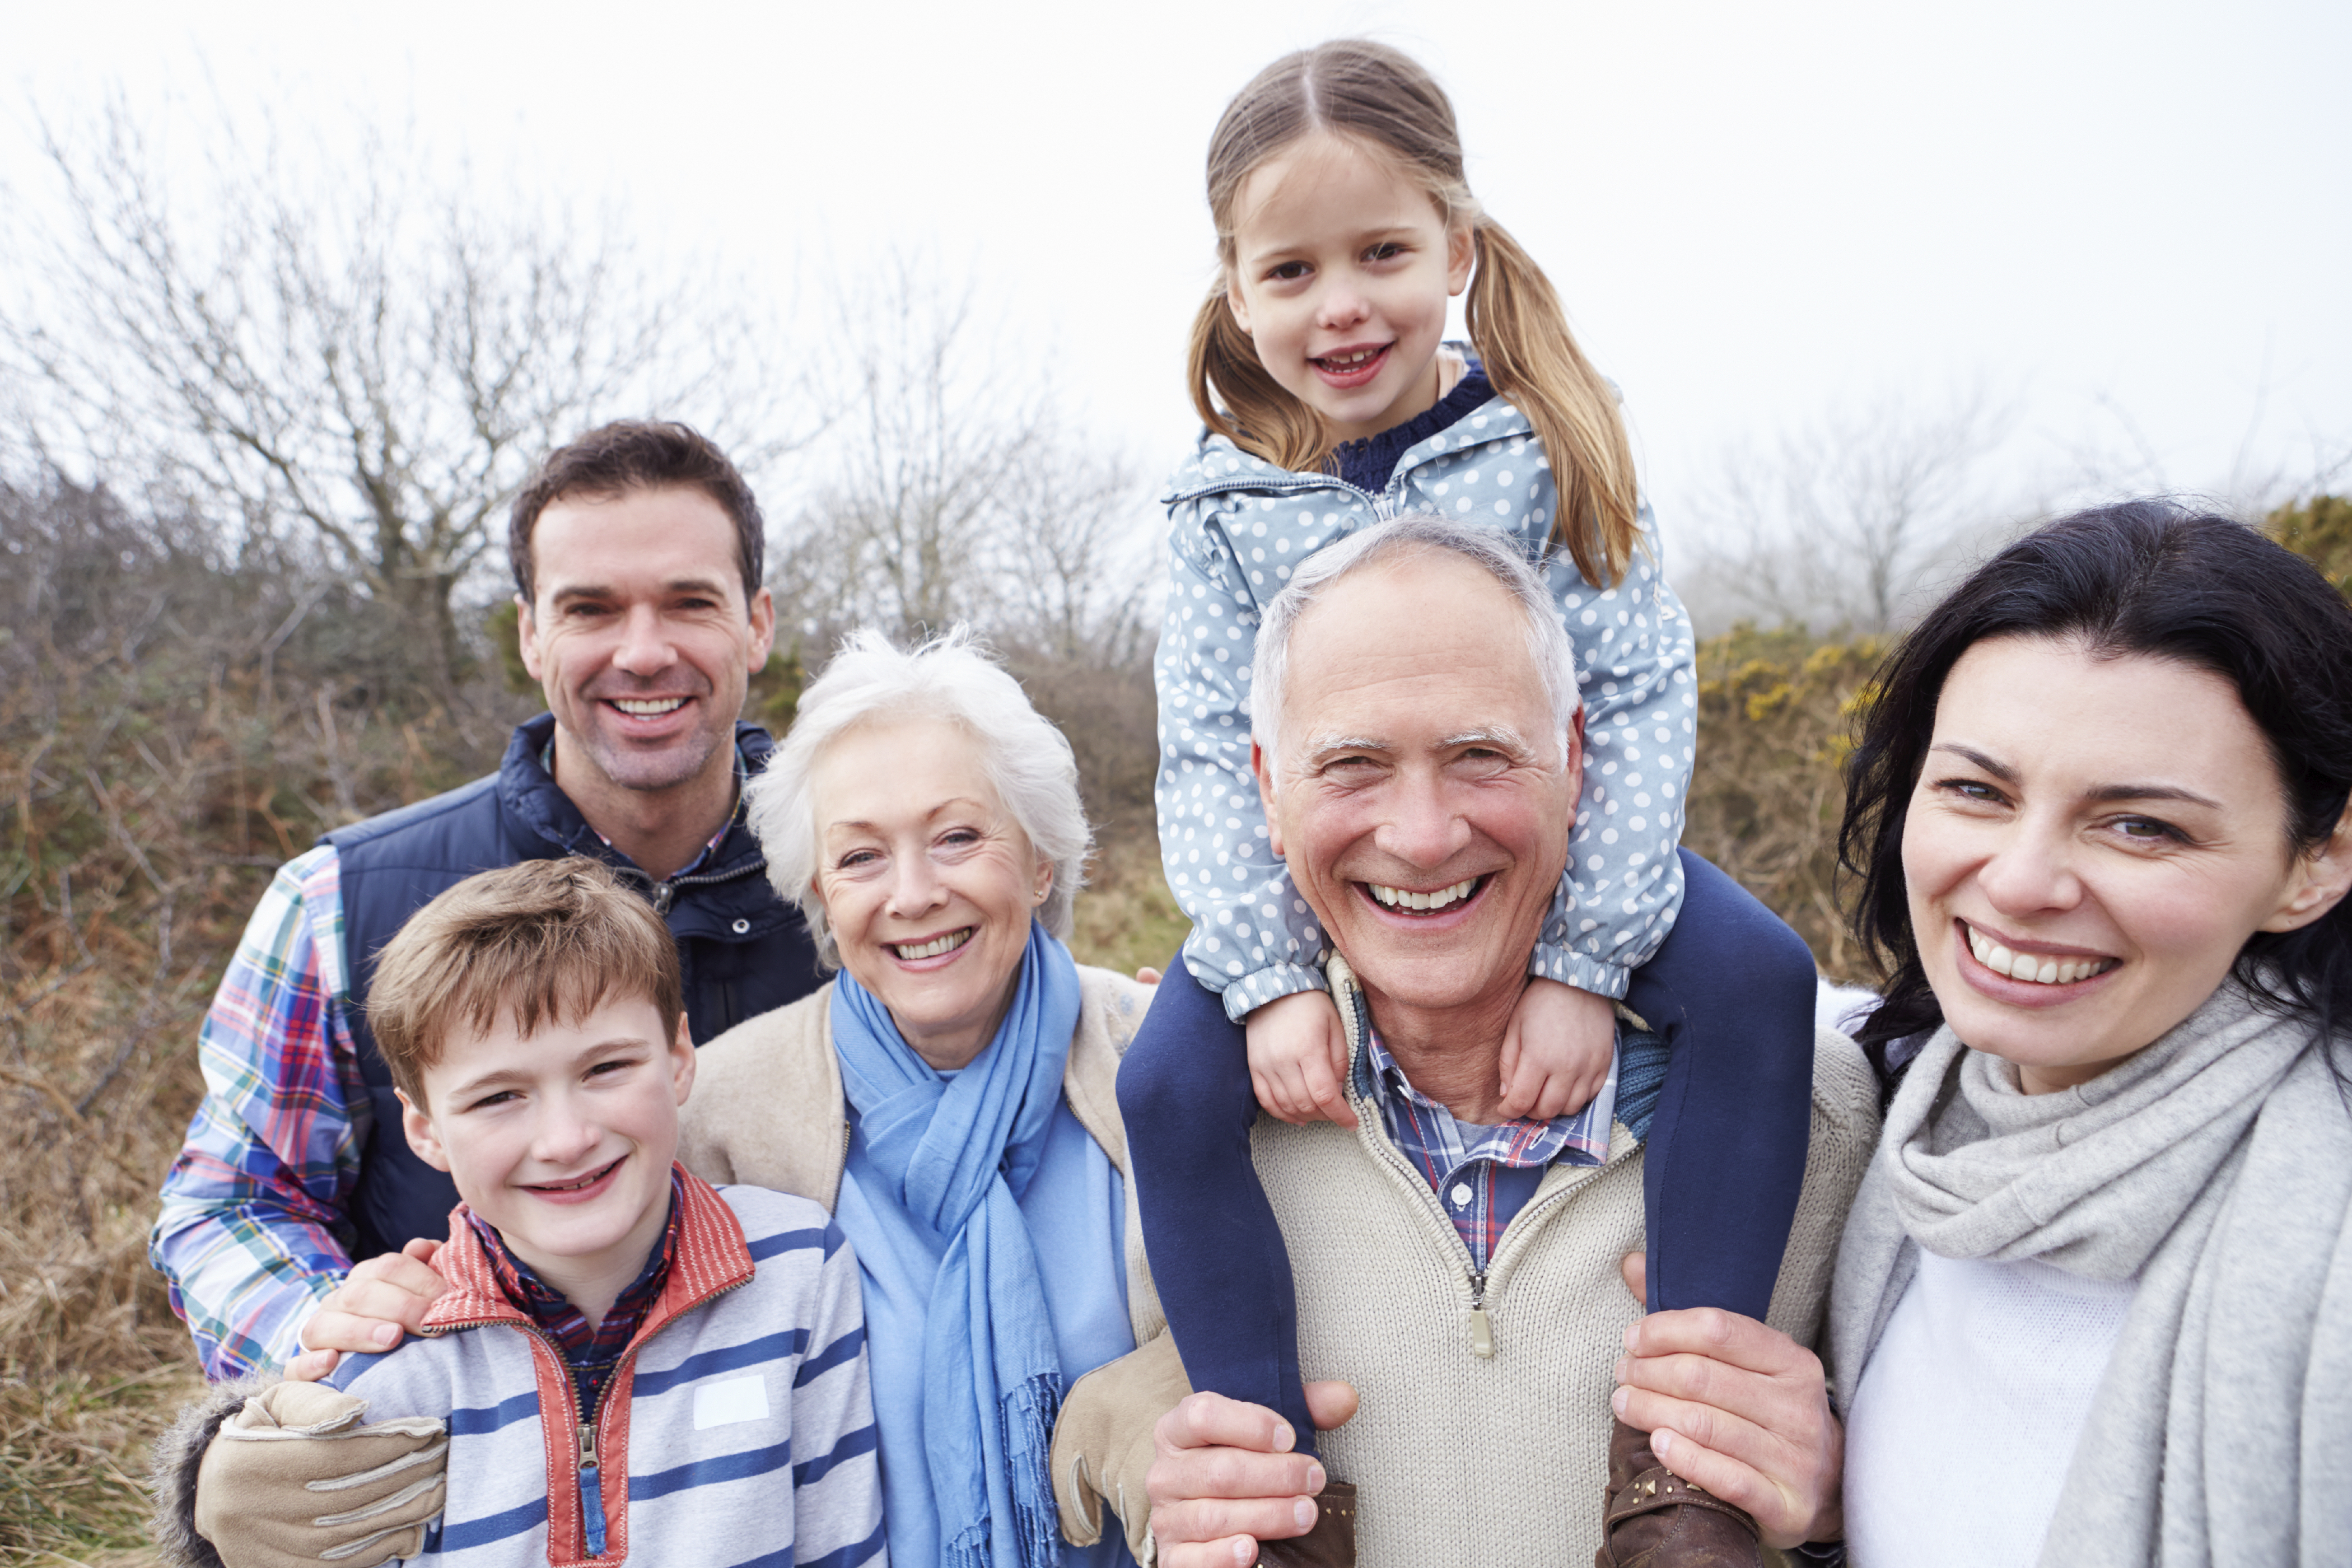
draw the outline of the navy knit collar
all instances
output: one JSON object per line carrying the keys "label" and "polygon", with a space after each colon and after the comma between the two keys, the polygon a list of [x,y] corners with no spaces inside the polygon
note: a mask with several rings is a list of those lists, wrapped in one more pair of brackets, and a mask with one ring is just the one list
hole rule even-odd
{"label": "navy knit collar", "polygon": [[1378,494],[1387,487],[1402,457],[1411,447],[1459,422],[1495,395],[1480,363],[1467,358],[1464,374],[1454,388],[1428,410],[1408,421],[1368,437],[1343,443],[1335,448],[1331,459],[1339,479],[1370,494]]}

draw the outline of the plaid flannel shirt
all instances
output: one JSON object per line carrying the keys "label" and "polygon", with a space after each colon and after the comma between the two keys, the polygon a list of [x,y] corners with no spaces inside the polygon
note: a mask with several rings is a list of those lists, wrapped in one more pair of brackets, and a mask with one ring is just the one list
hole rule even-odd
{"label": "plaid flannel shirt", "polygon": [[1483,1273],[1503,1232],[1534,1194],[1546,1169],[1556,1163],[1598,1165],[1607,1159],[1623,1045],[1613,1050],[1607,1079],[1588,1106],[1550,1121],[1521,1118],[1488,1127],[1458,1121],[1447,1108],[1415,1090],[1375,1030],[1369,1030],[1359,1086],[1378,1107],[1391,1140],[1430,1184],[1470,1253],[1474,1268]]}
{"label": "plaid flannel shirt", "polygon": [[600,1324],[592,1325],[572,1301],[541,1279],[530,1267],[509,1250],[499,1233],[467,1207],[465,1218],[482,1243],[493,1276],[509,1301],[530,1316],[555,1344],[572,1377],[583,1420],[592,1419],[601,1390],[618,1359],[657,1301],[668,1277],[684,1203],[678,1170],[674,1164],[667,1220],[658,1246],[650,1252],[635,1279],[615,1300]]}
{"label": "plaid flannel shirt", "polygon": [[[373,1120],[354,1044],[343,1019],[351,988],[336,848],[325,843],[281,867],[255,910],[199,1032],[199,1060],[206,1091],[162,1191],[162,1210],[151,1235],[149,1262],[166,1276],[172,1308],[188,1324],[207,1376],[222,1380],[273,1369],[299,1353],[301,1328],[352,1267],[349,1207]],[[727,836],[732,815],[702,852],[677,875],[691,874]],[[737,751],[738,788],[746,770]]]}

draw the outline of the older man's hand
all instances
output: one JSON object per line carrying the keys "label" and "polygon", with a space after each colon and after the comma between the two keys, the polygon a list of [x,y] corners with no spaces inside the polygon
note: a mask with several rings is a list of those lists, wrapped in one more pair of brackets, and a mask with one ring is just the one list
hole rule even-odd
{"label": "older man's hand", "polygon": [[[1783,1333],[1754,1320],[1711,1308],[1653,1313],[1627,1329],[1612,1407],[1630,1426],[1652,1433],[1652,1449],[1672,1472],[1749,1511],[1768,1544],[1781,1548],[1842,1537],[1843,1430],[1830,1408],[1820,1358]],[[1639,1254],[1625,1260],[1629,1286],[1640,1298]]]}
{"label": "older man's hand", "polygon": [[343,1352],[371,1353],[387,1351],[397,1345],[404,1333],[418,1332],[429,1305],[449,1287],[431,1265],[442,1243],[427,1238],[412,1239],[401,1251],[363,1260],[327,1296],[299,1334],[304,1352],[288,1363],[284,1374],[289,1381],[316,1381],[332,1372]]}
{"label": "older man's hand", "polygon": [[[1161,1417],[1155,1430],[1157,1455],[1148,1477],[1152,1527],[1163,1568],[1223,1568],[1255,1562],[1259,1541],[1293,1538],[1312,1530],[1317,1516],[1314,1500],[1328,1479],[1319,1461],[1292,1451],[1297,1437],[1288,1423],[1266,1407],[1200,1392],[1190,1395]],[[1359,1398],[1350,1384],[1319,1381],[1305,1386],[1308,1410],[1319,1430],[1341,1426],[1356,1413]]]}

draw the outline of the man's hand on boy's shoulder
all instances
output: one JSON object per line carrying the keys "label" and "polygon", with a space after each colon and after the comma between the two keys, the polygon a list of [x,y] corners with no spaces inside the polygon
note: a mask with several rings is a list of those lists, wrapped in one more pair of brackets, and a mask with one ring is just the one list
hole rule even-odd
{"label": "man's hand on boy's shoulder", "polygon": [[442,1242],[417,1237],[400,1251],[363,1260],[323,1300],[299,1334],[304,1352],[288,1363],[284,1375],[292,1382],[316,1381],[332,1373],[343,1352],[378,1353],[396,1347],[404,1334],[420,1331],[426,1310],[448,1284],[431,1266]]}

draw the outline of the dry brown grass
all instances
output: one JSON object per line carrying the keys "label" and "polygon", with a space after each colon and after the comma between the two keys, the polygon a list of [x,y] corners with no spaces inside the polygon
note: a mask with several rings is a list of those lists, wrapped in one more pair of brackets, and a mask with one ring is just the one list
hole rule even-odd
{"label": "dry brown grass", "polygon": [[1097,851],[1088,871],[1088,885],[1076,900],[1071,949],[1079,961],[1131,975],[1143,967],[1165,970],[1191,928],[1162,878],[1157,838],[1148,816],[1131,816],[1108,825],[1098,837]]}
{"label": "dry brown grass", "polygon": [[134,1549],[143,1541],[145,1450],[170,1411],[202,1384],[186,1339],[144,1254],[155,1191],[175,1152],[197,1089],[187,1047],[210,976],[201,952],[219,940],[200,920],[170,920],[181,957],[161,949],[161,900],[118,886],[86,861],[80,897],[23,933],[10,963],[0,1048],[15,1135],[0,1145],[0,1559],[89,1561],[92,1553]]}
{"label": "dry brown grass", "polygon": [[102,1561],[141,1546],[146,1447],[168,1415],[200,1382],[189,1342],[144,1252],[157,1193],[201,1090],[193,1045],[203,1009],[269,868],[331,826],[469,777],[497,754],[514,702],[486,687],[460,714],[404,699],[397,642],[366,605],[286,563],[221,563],[185,548],[179,531],[133,520],[102,496],[56,489],[28,494],[0,486],[0,536],[9,586],[0,618],[0,1100],[10,1134],[0,1145],[0,1562]]}

